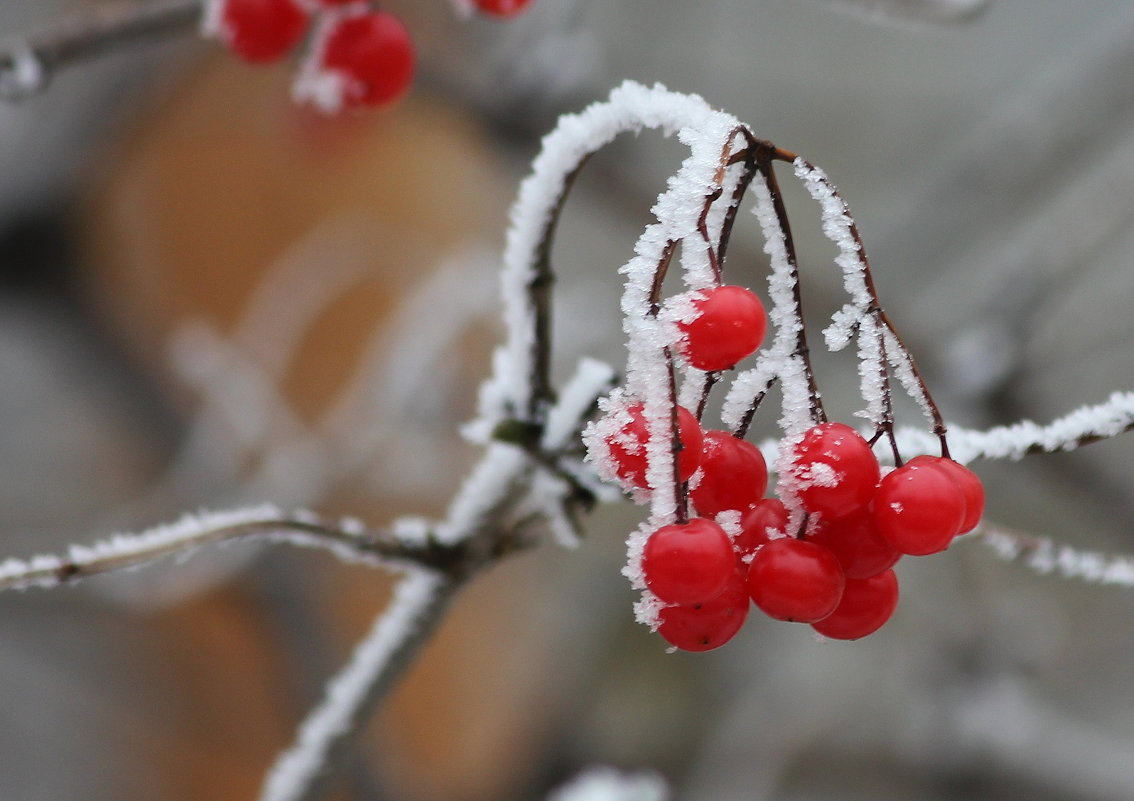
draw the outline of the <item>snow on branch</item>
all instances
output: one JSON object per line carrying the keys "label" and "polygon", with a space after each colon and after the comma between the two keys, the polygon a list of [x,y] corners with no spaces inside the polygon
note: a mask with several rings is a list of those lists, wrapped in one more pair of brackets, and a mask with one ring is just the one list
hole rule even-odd
{"label": "snow on branch", "polygon": [[597,766],[586,770],[555,790],[547,797],[547,801],[666,801],[670,796],[669,788],[660,776],[647,772],[628,773],[607,766]]}
{"label": "snow on branch", "polygon": [[97,574],[143,566],[173,555],[186,556],[207,545],[238,540],[263,540],[324,549],[345,561],[378,565],[428,559],[420,542],[368,531],[357,521],[348,518],[335,523],[321,520],[309,512],[286,514],[274,506],[266,504],[242,509],[187,514],[174,522],[156,526],[138,533],[121,533],[89,545],[74,544],[60,555],[43,554],[26,559],[10,558],[0,561],[0,590],[61,585]]}
{"label": "snow on branch", "polygon": [[[661,222],[648,228],[636,247],[636,260],[656,264],[667,242],[695,231],[704,192],[711,186],[718,169],[722,145],[739,123],[730,115],[714,110],[700,97],[672,92],[660,85],[649,87],[628,81],[617,87],[606,101],[595,103],[578,114],[566,115],[544,139],[529,176],[522,183],[512,209],[501,274],[507,340],[495,359],[494,376],[481,390],[481,416],[489,429],[511,415],[534,421],[552,395],[547,378],[550,354],[549,309],[550,277],[550,247],[561,206],[580,168],[592,154],[621,134],[649,128],[671,135],[680,131],[680,137],[694,152],[653,209]],[[633,306],[644,303],[650,287],[636,286],[624,299]],[[675,199],[690,196],[690,185],[698,206],[679,209]],[[622,271],[632,275],[631,264]]]}
{"label": "snow on branch", "polygon": [[1065,578],[1082,580],[1088,583],[1134,587],[1134,554],[1110,554],[1094,551],[1079,550],[1053,541],[1047,538],[1036,537],[991,524],[982,524],[976,535],[1001,558],[1007,561],[1017,562],[1040,574],[1047,575],[1055,574]]}
{"label": "snow on branch", "polygon": [[347,666],[328,684],[323,703],[302,723],[295,744],[280,756],[266,778],[259,801],[303,801],[317,797],[331,769],[339,762],[342,752],[385,694],[395,682],[443,617],[449,602],[459,584],[432,571],[412,570],[400,581],[388,606],[376,619],[371,630],[356,648]]}
{"label": "snow on branch", "polygon": [[[1028,455],[1074,450],[1085,445],[1113,438],[1134,429],[1134,392],[1115,392],[1103,403],[1083,406],[1045,425],[1026,420],[985,430],[950,428],[949,440],[952,457],[963,464],[978,459],[1001,460],[1018,460]],[[899,441],[914,452],[928,452],[936,440],[919,431],[904,429],[898,432]]]}

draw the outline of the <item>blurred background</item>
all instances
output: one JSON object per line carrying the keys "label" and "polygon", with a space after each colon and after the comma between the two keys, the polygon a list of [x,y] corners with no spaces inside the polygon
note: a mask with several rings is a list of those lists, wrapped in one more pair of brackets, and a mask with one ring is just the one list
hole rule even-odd
{"label": "blurred background", "polygon": [[[185,511],[266,501],[382,523],[401,513],[439,514],[475,453],[457,438],[498,337],[495,267],[515,187],[557,115],[603,97],[625,77],[697,93],[828,171],[858,219],[882,298],[921,363],[949,420],[970,427],[1054,417],[1131,387],[1134,323],[1134,11],[1127,2],[1052,0],[704,0],[694,3],[539,0],[511,22],[459,18],[446,2],[388,1],[417,39],[422,71],[410,96],[391,111],[328,120],[289,102],[290,65],[250,68],[193,35],[138,45],[60,73],[44,95],[0,109],[0,554],[25,557],[170,520]],[[817,643],[807,628],[752,618],[734,642],[713,654],[672,654],[631,616],[632,593],[621,576],[624,537],[642,513],[627,503],[595,513],[580,549],[544,548],[504,564],[472,584],[421,661],[368,731],[334,798],[373,801],[506,801],[542,798],[548,789],[591,762],[658,770],[690,801],[1134,800],[1133,593],[1033,575],[969,540],[934,558],[902,563],[903,602],[887,628],[856,644]],[[246,799],[387,596],[388,579],[314,553],[222,547],[176,565],[0,597],[0,797],[24,801]],[[648,134],[619,141],[588,166],[567,208],[558,241],[558,360],[564,371],[583,353],[622,364],[617,276],[658,192],[684,155],[677,143]],[[989,519],[1086,549],[1133,551],[1130,443],[1119,440],[1065,455],[973,467],[987,480]],[[804,289],[817,327],[843,300],[811,203],[793,187],[787,196],[803,259]],[[100,6],[96,1],[4,0],[0,28],[10,41]],[[853,358],[820,359],[820,383],[836,417],[855,410]],[[730,253],[729,274],[758,280],[765,266],[755,221],[742,214]]]}

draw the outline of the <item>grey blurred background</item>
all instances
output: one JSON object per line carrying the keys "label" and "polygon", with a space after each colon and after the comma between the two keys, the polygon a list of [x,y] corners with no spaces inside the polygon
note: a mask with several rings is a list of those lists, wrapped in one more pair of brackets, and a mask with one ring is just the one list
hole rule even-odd
{"label": "grey blurred background", "polygon": [[[699,94],[827,170],[856,214],[884,302],[919,359],[950,421],[973,427],[1057,416],[1131,386],[1134,285],[1134,11],[1127,2],[718,0],[687,3],[536,0],[530,14],[509,23],[459,19],[445,2],[389,2],[418,38],[423,68],[411,99],[385,114],[339,123],[318,120],[287,103],[288,66],[253,71],[193,37],[148,43],[59,74],[46,94],[0,112],[0,555],[26,556],[173,519],[183,511],[265,501],[382,521],[397,513],[440,510],[471,455],[453,433],[468,416],[497,331],[493,271],[512,193],[556,115],[603,97],[625,77]],[[532,798],[592,761],[661,770],[690,801],[1134,800],[1134,593],[1029,574],[973,541],[899,567],[904,598],[892,623],[858,644],[817,643],[806,628],[752,618],[735,642],[709,655],[671,655],[631,618],[632,594],[620,575],[623,536],[640,518],[629,504],[597,512],[579,550],[544,549],[503,566],[471,588],[431,651],[371,731],[336,798],[480,801]],[[0,797],[32,801],[254,797],[261,774],[384,597],[384,581],[313,555],[226,548],[174,565],[57,591],[0,595]],[[558,241],[560,363],[591,353],[621,364],[615,268],[627,259],[653,198],[684,155],[676,143],[646,134],[616,143],[583,173]],[[1129,444],[1120,439],[1068,455],[973,467],[987,480],[989,519],[1086,549],[1133,551]],[[815,324],[841,304],[839,280],[803,192],[789,191]],[[99,4],[4,0],[0,28],[13,39]],[[854,366],[847,355],[820,361],[820,381],[836,415],[854,410]],[[742,215],[728,269],[760,271],[763,258],[755,222]]]}

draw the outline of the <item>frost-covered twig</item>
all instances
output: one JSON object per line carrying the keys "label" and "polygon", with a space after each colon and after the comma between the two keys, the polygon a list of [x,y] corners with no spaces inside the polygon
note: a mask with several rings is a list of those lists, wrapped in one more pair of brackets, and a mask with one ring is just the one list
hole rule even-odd
{"label": "frost-covered twig", "polygon": [[202,0],[152,0],[148,2],[124,2],[103,6],[61,21],[50,29],[17,41],[0,53],[0,99],[14,101],[26,99],[44,90],[55,72],[61,68],[85,61],[128,43],[191,32],[201,24]]}
{"label": "frost-covered twig", "polygon": [[288,514],[269,504],[243,509],[188,514],[176,521],[136,533],[121,533],[89,545],[71,545],[63,555],[43,554],[26,559],[10,558],[0,562],[0,590],[37,586],[48,587],[74,582],[94,575],[143,566],[173,555],[185,556],[207,545],[238,540],[263,540],[324,549],[345,561],[375,565],[412,563],[444,567],[455,557],[420,537],[408,538],[397,536],[398,525],[390,532],[367,531],[359,522],[348,519],[337,522],[325,521],[308,512]]}
{"label": "frost-covered twig", "polygon": [[1079,550],[1053,541],[1049,539],[1030,535],[993,524],[982,524],[975,534],[1002,559],[1020,563],[1040,574],[1057,574],[1065,578],[1078,579],[1089,583],[1134,587],[1134,554],[1111,554],[1094,551]]}
{"label": "frost-covered twig", "polygon": [[[1110,439],[1134,429],[1134,392],[1115,392],[1103,403],[1083,406],[1044,425],[1028,420],[982,430],[950,427],[951,457],[964,464],[978,459],[999,460],[1018,460],[1029,455],[1075,450],[1086,445]],[[897,433],[900,444],[916,453],[929,452],[935,440],[919,430],[901,429]]]}
{"label": "frost-covered twig", "polygon": [[267,777],[260,797],[261,801],[310,801],[317,798],[357,732],[418,652],[442,619],[461,582],[434,572],[414,570],[401,580],[388,607],[376,618],[371,630],[356,648],[347,666],[328,684],[323,702],[303,723],[293,746],[281,755]]}

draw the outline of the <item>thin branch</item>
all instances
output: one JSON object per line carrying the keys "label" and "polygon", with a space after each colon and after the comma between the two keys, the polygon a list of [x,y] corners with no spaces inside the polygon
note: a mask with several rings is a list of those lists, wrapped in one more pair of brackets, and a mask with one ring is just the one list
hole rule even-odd
{"label": "thin branch", "polygon": [[63,20],[51,28],[17,41],[0,54],[0,100],[19,101],[43,92],[56,72],[65,67],[84,62],[127,45],[159,38],[184,35],[200,27],[203,5],[202,0],[157,0],[153,2],[126,2],[109,5]]}
{"label": "thin branch", "polygon": [[239,540],[258,540],[321,548],[348,562],[366,563],[372,566],[414,564],[446,571],[461,558],[457,548],[435,544],[426,536],[412,539],[400,537],[389,531],[371,531],[350,520],[332,523],[305,512],[287,516],[271,505],[247,509],[185,515],[180,520],[137,533],[119,534],[91,545],[73,545],[62,555],[39,555],[26,560],[10,558],[0,562],[0,590],[59,586],[104,573],[141,567],[171,556],[188,554],[208,545]]}
{"label": "thin branch", "polygon": [[428,571],[414,571],[400,582],[390,603],[376,619],[369,634],[360,642],[346,667],[328,684],[323,702],[303,723],[293,746],[282,754],[268,774],[260,797],[261,801],[313,801],[321,796],[361,728],[419,653],[443,619],[453,598],[462,585],[463,581]]}
{"label": "thin branch", "polygon": [[1030,569],[1043,575],[1056,574],[1064,578],[1081,580],[1089,583],[1127,587],[1134,587],[1134,554],[1117,554],[1079,550],[1066,545],[1058,544],[1047,538],[1033,536],[995,524],[982,523],[975,534],[1002,559],[1023,564]]}

